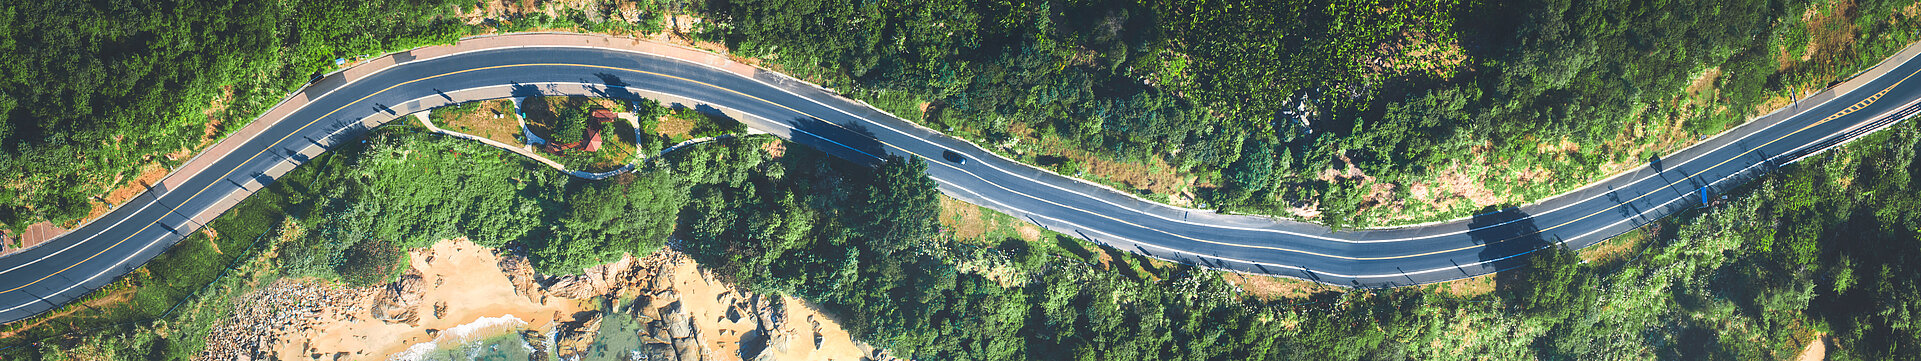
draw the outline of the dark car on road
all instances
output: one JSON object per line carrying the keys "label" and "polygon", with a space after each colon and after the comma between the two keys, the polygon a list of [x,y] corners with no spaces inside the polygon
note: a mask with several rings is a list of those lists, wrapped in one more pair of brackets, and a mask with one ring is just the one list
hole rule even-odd
{"label": "dark car on road", "polygon": [[966,164],[967,159],[961,155],[955,152],[951,151],[943,151],[943,158],[948,161],[957,164]]}

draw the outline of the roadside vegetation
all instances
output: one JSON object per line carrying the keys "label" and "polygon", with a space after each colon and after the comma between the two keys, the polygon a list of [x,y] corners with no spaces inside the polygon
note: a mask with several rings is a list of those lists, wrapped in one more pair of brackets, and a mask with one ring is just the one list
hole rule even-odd
{"label": "roadside vegetation", "polygon": [[66,227],[104,211],[115,201],[99,197],[118,187],[138,187],[134,180],[161,175],[248,122],[318,74],[338,69],[335,60],[360,61],[388,52],[452,42],[465,35],[550,29],[641,35],[661,32],[666,4],[653,1],[598,1],[585,4],[515,4],[444,0],[422,1],[283,1],[225,0],[170,2],[110,1],[77,3],[35,0],[0,3],[0,64],[0,162],[0,228],[17,231],[42,220]]}
{"label": "roadside vegetation", "polygon": [[[1610,2],[1134,2],[1130,1],[865,3],[830,0],[768,0],[673,3],[608,0],[576,4],[302,2],[298,4],[194,2],[160,11],[150,4],[61,6],[38,1],[7,5],[7,84],[0,87],[0,113],[7,116],[0,162],[0,222],[14,231],[41,220],[69,226],[115,201],[95,196],[156,176],[231,131],[332,62],[491,32],[569,30],[683,39],[834,88],[901,116],[970,140],[1019,160],[1176,205],[1309,219],[1339,227],[1402,224],[1459,217],[1487,206],[1525,203],[1634,167],[1862,70],[1915,39],[1917,9],[1910,3],[1882,0]],[[105,26],[81,19],[120,18]],[[837,24],[841,31],[816,31],[821,24]]]}
{"label": "roadside vegetation", "polygon": [[[189,353],[230,296],[271,277],[313,277],[360,285],[392,281],[403,250],[458,236],[529,256],[544,274],[566,274],[629,254],[676,246],[728,278],[756,289],[798,296],[820,305],[858,337],[908,357],[927,359],[1292,359],[1566,358],[1783,359],[1799,354],[1809,342],[1827,339],[1829,358],[1885,359],[1911,355],[1921,332],[1907,325],[1905,311],[1921,300],[1909,260],[1921,252],[1921,182],[1914,177],[1921,132],[1910,122],[1749,183],[1715,207],[1683,214],[1579,254],[1565,250],[1546,251],[1527,268],[1449,285],[1346,291],[1292,281],[1233,275],[1154,260],[1036,228],[1001,214],[940,197],[916,161],[891,161],[874,170],[766,136],[707,143],[669,155],[636,173],[601,182],[577,181],[499,150],[398,126],[379,132],[367,146],[322,155],[214,225],[217,237],[197,235],[113,287],[89,297],[152,301],[76,304],[46,317],[7,326],[8,359],[66,359],[80,354],[130,360]],[[236,261],[239,269],[163,321],[145,322],[215,274],[207,264]],[[243,253],[258,235],[267,235],[257,252]],[[62,335],[34,345],[28,336]]]}
{"label": "roadside vegetation", "polygon": [[42,219],[66,226],[104,208],[97,196],[140,176],[143,172],[164,171],[187,160],[195,152],[239,128],[319,72],[330,70],[334,60],[452,41],[468,31],[446,3],[403,1],[215,1],[171,2],[112,1],[96,2],[15,1],[0,6],[0,56],[0,145],[0,223],[15,231]]}
{"label": "roadside vegetation", "polygon": [[[455,236],[529,256],[543,274],[569,273],[625,255],[677,246],[744,285],[801,297],[825,307],[860,337],[915,359],[1785,359],[1822,334],[1831,341],[1830,358],[1895,359],[1921,353],[1913,309],[1921,309],[1921,247],[1920,130],[1907,123],[1748,184],[1720,206],[1676,216],[1588,253],[1547,252],[1526,269],[1475,280],[1487,289],[1462,293],[1456,285],[1340,292],[1169,264],[1022,225],[1021,221],[940,198],[915,161],[893,161],[873,170],[763,136],[698,145],[644,164],[640,171],[596,183],[577,180],[483,145],[394,126],[296,170],[160,258],[89,298],[43,317],[0,327],[0,359],[154,359],[192,356],[234,295],[276,277],[309,277],[359,285],[392,281],[405,250]],[[922,4],[926,12],[887,8],[891,3],[737,2],[704,5],[708,37],[901,114],[1044,166],[1120,179],[1123,171],[1186,173],[1147,192],[1233,210],[1280,213],[1299,205],[1336,226],[1444,217],[1487,193],[1504,203],[1577,184],[1782,104],[1786,95],[1844,77],[1913,40],[1913,4],[1843,0],[1811,3],[1473,3],[1453,4],[1120,3]],[[468,8],[469,4],[184,4],[181,9],[67,7],[29,2],[0,6],[8,21],[0,110],[7,114],[0,222],[71,221],[87,213],[91,196],[172,152],[191,149],[235,128],[334,57],[442,41],[471,28],[454,18],[389,16]],[[538,13],[492,29],[527,29],[595,21]],[[668,111],[646,127],[670,140],[704,133],[662,130],[680,111]],[[628,21],[596,26],[659,30],[660,23]],[[1249,279],[1296,291],[1260,293]],[[851,25],[834,32],[805,31],[821,24]]]}
{"label": "roadside vegetation", "polygon": [[521,119],[512,100],[494,100],[463,103],[432,109],[428,118],[438,127],[448,130],[481,137],[504,144],[513,145],[525,144],[524,134],[520,127]]}
{"label": "roadside vegetation", "polygon": [[920,123],[965,138],[1014,158],[1178,205],[1313,219],[1336,227],[1402,224],[1462,217],[1487,206],[1526,203],[1637,166],[1869,67],[1917,38],[1921,24],[1912,1],[1838,0],[1794,1],[1701,0],[1660,2],[1495,1],[1070,1],[1010,2],[942,1],[902,3],[829,0],[748,0],[704,3],[704,38]]}

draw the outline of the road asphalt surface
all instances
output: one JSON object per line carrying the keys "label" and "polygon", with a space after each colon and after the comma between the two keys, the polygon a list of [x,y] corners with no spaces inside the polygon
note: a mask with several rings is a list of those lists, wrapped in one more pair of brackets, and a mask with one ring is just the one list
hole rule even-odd
{"label": "road asphalt surface", "polygon": [[[572,94],[621,98],[656,98],[731,115],[751,126],[853,161],[873,164],[885,156],[919,157],[929,164],[928,173],[949,196],[998,210],[1065,234],[1156,257],[1232,271],[1290,277],[1349,287],[1393,287],[1461,279],[1520,266],[1528,254],[1561,242],[1578,250],[1675,212],[1701,206],[1703,191],[1710,198],[1774,168],[1907,117],[1921,98],[1921,62],[1899,56],[1861,78],[1868,80],[1844,94],[1818,96],[1635,170],[1535,204],[1443,223],[1386,229],[1334,231],[1320,225],[1264,217],[1229,215],[1162,205],[999,157],[970,143],[906,122],[806,83],[763,70],[747,75],[718,66],[623,50],[591,47],[515,46],[404,60],[400,64],[353,80],[324,79],[315,85],[332,89],[282,117],[258,120],[272,123],[257,134],[230,137],[200,157],[212,160],[207,167],[188,169],[94,221],[36,247],[0,259],[0,322],[27,318],[79,298],[143,264],[278,175],[326,149],[356,141],[373,125],[416,111],[455,102],[523,96]],[[964,164],[945,160],[945,150],[964,156]]]}

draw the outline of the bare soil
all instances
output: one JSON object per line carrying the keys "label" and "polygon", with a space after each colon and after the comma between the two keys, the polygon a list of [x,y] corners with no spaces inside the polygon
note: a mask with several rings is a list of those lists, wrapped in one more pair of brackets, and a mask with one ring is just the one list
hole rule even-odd
{"label": "bare soil", "polygon": [[1312,282],[1279,277],[1230,273],[1222,273],[1223,280],[1240,288],[1248,295],[1264,300],[1270,300],[1296,298],[1301,298],[1324,292],[1338,292],[1339,288]]}
{"label": "bare soil", "polygon": [[1644,227],[1590,246],[1579,251],[1578,256],[1588,263],[1600,265],[1609,265],[1625,261],[1636,255],[1635,251],[1640,249],[1641,245],[1652,239],[1661,232],[1660,222]]}
{"label": "bare soil", "polygon": [[1492,293],[1494,290],[1494,276],[1491,274],[1438,283],[1430,286],[1431,289],[1458,297],[1473,297]]}
{"label": "bare soil", "polygon": [[[1004,151],[1017,154],[1031,153],[1037,156],[1056,156],[1072,160],[1081,164],[1086,174],[1074,174],[1073,170],[1064,175],[1121,185],[1126,188],[1173,196],[1177,203],[1189,201],[1181,198],[1193,188],[1193,179],[1183,176],[1164,160],[1159,158],[1143,162],[1119,160],[1080,150],[1056,138],[1035,133],[1030,129],[1018,124],[1011,127],[1008,132],[1018,138],[1013,147],[1003,147]],[[993,145],[982,144],[989,147]]]}
{"label": "bare soil", "polygon": [[517,115],[514,110],[511,100],[492,100],[480,102],[476,110],[445,115],[436,119],[437,125],[445,129],[478,136],[506,144],[515,145],[524,143],[517,138],[521,133]]}
{"label": "bare soil", "polygon": [[656,134],[664,135],[672,139],[689,139],[695,126],[693,121],[680,117],[670,116],[660,116],[657,120],[654,130]]}
{"label": "bare soil", "polygon": [[1818,334],[1813,339],[1796,358],[1797,361],[1820,361],[1826,359],[1827,349],[1827,342],[1825,334]]}
{"label": "bare soil", "polygon": [[1012,230],[1015,236],[1030,242],[1038,242],[1041,238],[1043,231],[1029,222],[1017,222],[1010,224],[1000,217],[993,217],[995,211],[942,195],[940,199],[941,205],[940,221],[945,229],[961,239],[983,239],[991,235],[989,231],[1000,230]]}

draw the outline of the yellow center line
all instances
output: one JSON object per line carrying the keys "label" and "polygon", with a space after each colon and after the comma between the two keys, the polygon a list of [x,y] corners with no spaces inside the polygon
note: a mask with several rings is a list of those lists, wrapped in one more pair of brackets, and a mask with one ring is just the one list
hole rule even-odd
{"label": "yellow center line", "polygon": [[[1876,102],[1880,96],[1885,94],[1917,74],[1921,74],[1921,69],[1871,96],[1841,111],[1756,147],[1752,147],[1741,153],[1668,184],[1661,188],[1667,188],[1746,155],[1775,142],[1829,121],[1845,116]],[[1466,250],[1481,246],[1490,245],[1543,233],[1553,229],[1568,225],[1631,203],[1654,193],[1648,192],[1621,203],[1581,217],[1527,234],[1479,245],[1403,256],[1364,258],[1359,260],[1378,260],[1414,257]]]}
{"label": "yellow center line", "polygon": [[[448,72],[420,78],[392,85],[357,99],[320,116],[278,139],[267,148],[251,156],[240,164],[245,165],[272,149],[276,145],[327,117],[367,99],[401,86],[446,76],[476,71],[507,68],[545,66],[597,68],[633,72],[680,80],[729,92],[795,112],[840,127],[838,123],[784,105],[728,88],[668,74],[602,65],[555,63],[531,63],[482,67]],[[1012,190],[993,182],[987,182],[1001,189],[1065,208],[1073,209],[1121,223],[1197,242],[1238,247],[1284,251],[1347,260],[1382,260],[1408,258],[1472,249],[1538,234],[1576,222],[1638,200],[1654,193],[1645,193],[1628,201],[1579,218],[1524,235],[1478,245],[1408,255],[1379,257],[1354,257],[1324,254],[1280,247],[1242,244],[1199,239],[1133,223],[1096,212],[1091,212]],[[1683,178],[1685,180],[1748,154],[1759,148],[1866,107],[1893,89],[1921,72],[1918,70],[1887,88],[1838,113],[1754,148]],[[0,292],[2,294],[13,292],[36,284],[104,254],[160,222],[156,220],[112,245],[71,265],[22,285]],[[212,187],[210,183],[170,209],[167,214],[173,213]],[[875,138],[880,144],[932,161],[932,159]],[[218,178],[223,179],[238,171],[238,166]],[[965,170],[960,170],[978,178],[982,177]],[[1670,187],[1682,181],[1674,181],[1665,186]]]}

